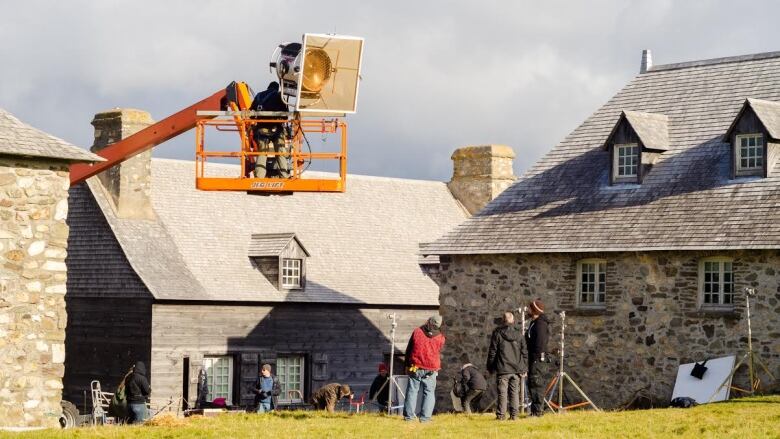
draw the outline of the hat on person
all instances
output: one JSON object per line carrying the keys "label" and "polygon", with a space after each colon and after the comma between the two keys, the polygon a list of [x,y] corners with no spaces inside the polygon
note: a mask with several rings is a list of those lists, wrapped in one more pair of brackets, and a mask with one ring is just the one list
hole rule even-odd
{"label": "hat on person", "polygon": [[388,370],[388,368],[386,364],[384,363],[380,363],[378,366],[378,370],[380,373],[383,372],[387,372]]}
{"label": "hat on person", "polygon": [[262,366],[262,370],[266,370],[270,372],[272,368],[270,364],[263,364]]}
{"label": "hat on person", "polygon": [[544,306],[543,302],[539,299],[535,299],[537,300],[533,300],[529,303],[529,307],[532,313],[536,314],[540,314],[544,313]]}
{"label": "hat on person", "polygon": [[436,328],[440,328],[442,324],[442,319],[441,315],[436,315],[430,317],[429,322]]}

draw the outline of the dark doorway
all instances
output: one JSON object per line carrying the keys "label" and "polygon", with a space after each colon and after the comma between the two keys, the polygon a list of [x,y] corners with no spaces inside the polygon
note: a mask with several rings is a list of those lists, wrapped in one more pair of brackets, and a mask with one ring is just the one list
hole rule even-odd
{"label": "dark doorway", "polygon": [[189,382],[190,360],[186,355],[183,359],[182,374],[183,379],[182,382],[182,410],[186,410],[189,409]]}

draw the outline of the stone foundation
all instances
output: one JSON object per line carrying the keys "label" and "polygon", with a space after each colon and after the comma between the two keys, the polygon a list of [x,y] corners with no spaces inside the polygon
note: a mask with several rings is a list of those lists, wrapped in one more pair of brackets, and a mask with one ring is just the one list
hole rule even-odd
{"label": "stone foundation", "polygon": [[57,165],[52,162],[4,157],[0,159],[0,427],[57,427],[61,410],[60,405],[65,352],[64,346],[66,318],[64,297],[66,290],[66,271],[65,262],[68,228],[65,222],[68,210],[67,197],[69,177],[67,164]]}
{"label": "stone foundation", "polygon": [[[598,405],[607,408],[616,408],[628,403],[640,389],[650,394],[657,405],[669,404],[679,364],[703,359],[743,353],[746,345],[745,297],[742,291],[748,285],[758,291],[751,308],[754,347],[775,376],[780,376],[780,251],[732,251],[728,252],[659,252],[637,253],[501,255],[442,257],[440,281],[440,301],[447,341],[443,355],[443,369],[439,377],[439,409],[448,407],[452,379],[464,362],[472,362],[484,370],[490,334],[504,311],[517,308],[534,298],[541,298],[547,306],[549,316],[553,322],[550,350],[557,351],[560,331],[559,320],[552,310],[567,310],[566,351],[565,369]],[[699,259],[714,256],[732,257],[736,296],[734,310],[730,312],[702,312],[699,307],[698,278]],[[587,258],[606,259],[606,307],[598,310],[578,309],[576,303],[576,261]],[[747,372],[744,368],[736,377],[735,384],[747,387]]]}

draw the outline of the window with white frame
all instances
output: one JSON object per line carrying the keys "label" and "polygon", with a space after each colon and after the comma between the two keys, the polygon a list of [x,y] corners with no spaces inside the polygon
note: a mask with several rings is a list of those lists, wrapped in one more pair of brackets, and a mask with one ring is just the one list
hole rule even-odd
{"label": "window with white frame", "polygon": [[763,170],[764,162],[764,152],[763,139],[761,134],[736,135],[736,152],[737,156],[736,163],[738,173],[750,173]]}
{"label": "window with white frame", "polygon": [[212,356],[208,357],[204,357],[203,366],[207,374],[208,393],[207,400],[212,401],[217,398],[225,398],[227,404],[232,404],[233,384],[233,358],[229,356]]}
{"label": "window with white frame", "polygon": [[700,261],[700,290],[701,304],[702,308],[733,308],[734,288],[733,263],[731,259],[725,258],[708,258]]}
{"label": "window with white frame", "polygon": [[586,259],[577,262],[577,302],[580,307],[604,307],[606,295],[606,261],[598,259]]}
{"label": "window with white frame", "polygon": [[636,178],[638,176],[639,148],[637,144],[615,144],[614,149],[614,161],[613,165],[614,177],[615,180],[628,179]]}
{"label": "window with white frame", "polygon": [[278,399],[288,402],[300,402],[304,397],[304,374],[305,360],[304,356],[298,355],[278,356],[276,366],[276,374],[279,380],[281,393]]}
{"label": "window with white frame", "polygon": [[301,269],[302,259],[282,259],[282,288],[301,288]]}

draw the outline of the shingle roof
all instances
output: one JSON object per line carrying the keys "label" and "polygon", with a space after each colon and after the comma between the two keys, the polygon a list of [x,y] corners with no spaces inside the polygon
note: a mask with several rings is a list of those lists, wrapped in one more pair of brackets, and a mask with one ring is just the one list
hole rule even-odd
{"label": "shingle roof", "polygon": [[50,158],[76,162],[95,162],[104,161],[105,159],[90,152],[77,147],[63,140],[48,134],[22,122],[10,113],[0,108],[0,154]]}
{"label": "shingle roof", "polygon": [[[319,302],[438,306],[438,287],[432,279],[425,275],[418,264],[418,244],[435,239],[468,217],[466,212],[450,193],[444,182],[348,175],[346,193],[297,193],[291,196],[260,196],[237,192],[205,192],[196,190],[193,183],[194,162],[159,159],[152,159],[152,202],[158,221],[118,219],[114,214],[97,179],[88,179],[88,185],[132,266],[156,298],[170,300],[264,301]],[[253,265],[248,251],[256,234],[288,236],[293,233],[311,254],[306,263],[307,280],[305,290],[278,291]],[[206,167],[209,175],[238,175],[238,167],[217,164]]]}
{"label": "shingle roof", "polygon": [[294,233],[269,233],[267,234],[252,234],[249,246],[248,256],[252,257],[279,256],[293,238],[309,257],[310,256],[301,242],[296,238]]}
{"label": "shingle roof", "polygon": [[669,147],[668,122],[668,117],[664,115],[636,111],[624,110],[615,125],[612,132],[609,136],[610,138],[624,117],[634,130],[644,146],[649,149],[660,151],[666,151]]}
{"label": "shingle roof", "polygon": [[[776,165],[769,178],[744,178],[730,180],[730,145],[723,142],[723,136],[747,98],[780,101],[780,52],[656,67],[636,77],[540,160],[513,185],[477,214],[436,241],[424,246],[422,252],[430,254],[615,251],[633,250],[780,248],[780,165]],[[661,155],[640,185],[608,185],[609,154],[600,148],[623,110],[662,114],[669,118],[669,150]]]}

